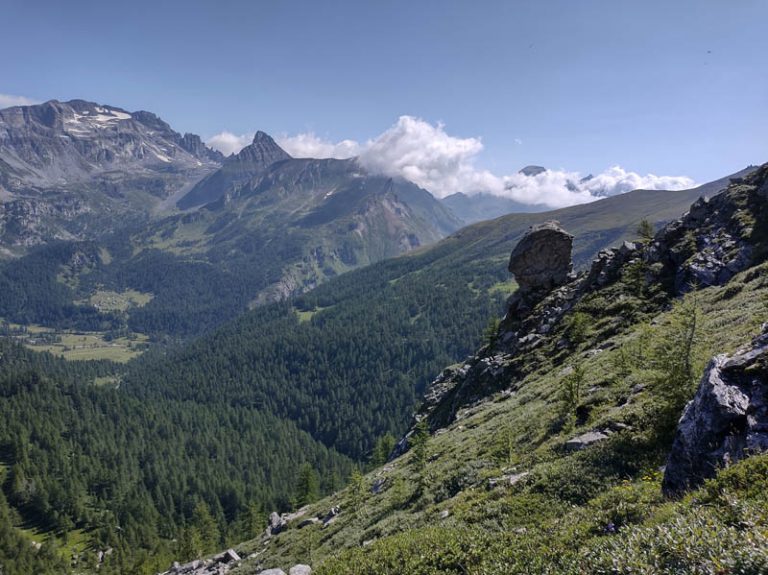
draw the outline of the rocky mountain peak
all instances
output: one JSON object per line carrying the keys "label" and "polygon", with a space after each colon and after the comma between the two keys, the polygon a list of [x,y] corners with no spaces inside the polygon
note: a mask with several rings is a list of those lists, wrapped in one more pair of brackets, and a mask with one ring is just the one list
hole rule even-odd
{"label": "rocky mountain peak", "polygon": [[518,172],[526,176],[535,176],[547,171],[545,167],[534,165],[527,165]]}
{"label": "rocky mountain peak", "polygon": [[250,164],[254,170],[260,171],[279,161],[290,159],[292,157],[278,145],[271,136],[261,131],[257,131],[251,144],[242,149],[239,153],[232,157],[232,161],[244,164]]}

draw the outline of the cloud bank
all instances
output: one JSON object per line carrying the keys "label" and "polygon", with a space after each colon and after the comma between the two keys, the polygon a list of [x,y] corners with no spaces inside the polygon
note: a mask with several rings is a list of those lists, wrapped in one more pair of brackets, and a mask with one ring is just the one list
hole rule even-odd
{"label": "cloud bank", "polygon": [[39,103],[38,101],[22,96],[17,95],[5,94],[0,93],[0,109],[17,106],[24,106],[31,105]]}
{"label": "cloud bank", "polygon": [[[460,138],[449,135],[442,124],[433,125],[423,120],[410,116],[401,116],[393,126],[378,136],[363,143],[352,140],[334,142],[321,138],[312,132],[276,138],[278,144],[294,157],[335,158],[358,157],[361,164],[371,172],[406,178],[442,198],[457,192],[472,194],[483,192],[510,198],[522,203],[556,208],[593,201],[601,197],[618,194],[637,189],[685,189],[695,185],[693,180],[684,176],[658,176],[653,174],[641,175],[614,165],[598,175],[585,177],[581,173],[550,169],[530,177],[520,173],[498,175],[476,167],[475,160],[484,147],[478,138]],[[227,132],[222,132],[208,140],[208,144],[226,154],[237,152],[252,140],[252,134],[237,135]]]}
{"label": "cloud bank", "polygon": [[213,136],[206,141],[208,146],[221,152],[226,156],[238,152],[244,147],[250,144],[253,139],[253,134],[247,134],[237,135],[228,131],[224,131]]}

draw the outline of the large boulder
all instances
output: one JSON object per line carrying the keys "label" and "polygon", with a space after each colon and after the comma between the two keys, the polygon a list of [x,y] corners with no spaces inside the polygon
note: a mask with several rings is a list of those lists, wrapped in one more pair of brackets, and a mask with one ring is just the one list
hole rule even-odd
{"label": "large boulder", "polygon": [[678,425],[672,449],[667,462],[663,483],[664,494],[675,496],[701,485],[705,479],[713,477],[719,469],[751,455],[768,451],[768,324],[765,324],[761,335],[747,348],[741,350],[732,357],[718,355],[710,361],[693,400],[689,402]]}
{"label": "large boulder", "polygon": [[557,287],[567,282],[572,271],[572,249],[573,237],[560,227],[559,222],[551,221],[532,227],[520,241],[511,253],[508,268],[514,275],[521,294],[545,294]]}

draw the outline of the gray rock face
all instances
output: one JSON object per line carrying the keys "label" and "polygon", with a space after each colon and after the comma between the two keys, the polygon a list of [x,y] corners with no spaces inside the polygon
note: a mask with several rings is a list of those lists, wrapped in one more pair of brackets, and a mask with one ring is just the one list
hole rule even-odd
{"label": "gray rock face", "polygon": [[204,145],[198,136],[178,133],[158,117],[148,112],[128,112],[119,108],[78,100],[63,102],[53,100],[39,105],[13,107],[0,110],[0,199],[4,207],[0,211],[0,244],[27,247],[52,240],[77,238],[94,230],[109,231],[110,227],[131,218],[144,219],[168,197],[179,192],[219,166],[224,156]]}
{"label": "gray rock face", "polygon": [[515,248],[510,257],[508,268],[514,275],[519,287],[521,294],[538,293],[546,294],[556,287],[565,284],[572,270],[572,249],[573,237],[561,228],[557,222],[552,221],[532,227]]}
{"label": "gray rock face", "polygon": [[276,512],[272,512],[269,517],[268,526],[266,530],[266,535],[269,536],[276,535],[283,531],[287,526],[288,523],[287,520]]}
{"label": "gray rock face", "polygon": [[236,566],[241,560],[238,554],[232,549],[228,550],[215,556],[211,559],[203,560],[199,559],[183,564],[175,562],[169,571],[164,572],[162,575],[226,575],[232,567]]}
{"label": "gray rock face", "polygon": [[668,495],[677,495],[702,484],[705,479],[713,477],[718,469],[751,455],[768,451],[768,326],[764,326],[762,335],[755,339],[750,347],[739,351],[732,358],[721,354],[710,361],[694,398],[687,406],[679,423],[672,449],[668,459],[663,482],[664,492]]}

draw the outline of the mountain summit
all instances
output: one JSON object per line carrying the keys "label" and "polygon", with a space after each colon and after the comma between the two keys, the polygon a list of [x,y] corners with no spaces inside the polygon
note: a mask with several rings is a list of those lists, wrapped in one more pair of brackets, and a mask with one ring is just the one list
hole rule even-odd
{"label": "mountain summit", "polygon": [[0,196],[4,202],[0,207],[0,241],[7,246],[31,246],[52,240],[81,237],[86,229],[108,231],[118,224],[145,217],[163,201],[217,167],[224,158],[220,153],[207,147],[196,134],[180,134],[153,113],[142,111],[131,113],[116,107],[80,100],[61,102],[53,100],[39,105],[19,106],[0,110]]}
{"label": "mountain summit", "polygon": [[277,162],[291,159],[290,155],[277,145],[273,138],[264,132],[257,131],[251,144],[245,147],[239,152],[228,157],[221,168],[196,184],[177,204],[180,209],[188,209],[216,201],[232,190],[239,188]]}

